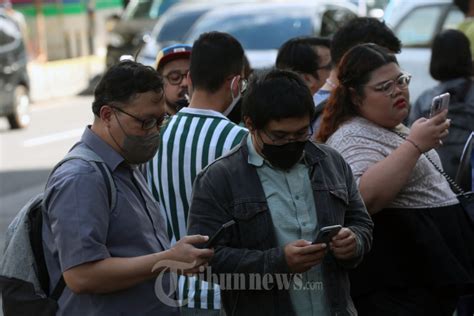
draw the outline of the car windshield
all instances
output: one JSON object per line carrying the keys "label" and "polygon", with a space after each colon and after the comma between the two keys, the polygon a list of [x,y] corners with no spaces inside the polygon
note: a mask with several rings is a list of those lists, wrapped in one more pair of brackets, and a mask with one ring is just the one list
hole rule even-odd
{"label": "car windshield", "polygon": [[231,15],[225,15],[210,19],[205,16],[195,24],[186,38],[186,42],[191,43],[198,38],[201,33],[215,30],[229,33],[238,39],[242,45],[244,49],[250,50],[277,49],[289,38],[312,34],[313,30],[312,22],[308,13],[301,10],[292,10],[286,7],[280,10],[264,11]]}
{"label": "car windshield", "polygon": [[22,44],[21,39],[21,33],[15,22],[1,15],[0,16],[0,54],[12,51]]}
{"label": "car windshield", "polygon": [[174,15],[173,16],[169,16],[160,29],[158,34],[156,38],[157,42],[161,42],[178,41],[182,40],[185,34],[199,17],[207,11],[205,8],[200,10],[192,11]]}

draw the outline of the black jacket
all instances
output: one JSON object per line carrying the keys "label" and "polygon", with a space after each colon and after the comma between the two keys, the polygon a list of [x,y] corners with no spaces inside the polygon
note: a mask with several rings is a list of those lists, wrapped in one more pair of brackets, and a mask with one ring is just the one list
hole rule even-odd
{"label": "black jacket", "polygon": [[[248,150],[245,137],[241,144],[226,155],[213,162],[200,173],[195,180],[188,222],[188,234],[213,235],[223,223],[233,219],[237,222],[219,242],[215,249],[215,254],[210,263],[213,274],[238,273],[245,276],[246,290],[223,289],[221,295],[224,307],[227,315],[294,315],[288,291],[278,289],[277,282],[270,289],[262,290],[249,289],[251,274],[262,274],[276,275],[290,273],[285,258],[283,248],[278,246],[270,212],[266,200],[255,166],[248,164]],[[349,166],[336,151],[327,146],[308,142],[305,149],[304,162],[308,165],[317,212],[318,229],[324,226],[339,224],[349,228],[357,235],[358,253],[356,257],[348,261],[337,260],[328,252],[322,263],[323,280],[331,315],[357,315],[350,296],[350,289],[347,270],[358,265],[371,246],[373,224],[361,198]]]}

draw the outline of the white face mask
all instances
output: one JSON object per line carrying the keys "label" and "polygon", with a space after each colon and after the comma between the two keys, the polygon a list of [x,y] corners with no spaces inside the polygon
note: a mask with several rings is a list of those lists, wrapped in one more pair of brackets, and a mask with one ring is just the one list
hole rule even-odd
{"label": "white face mask", "polygon": [[242,96],[240,89],[240,87],[238,87],[238,94],[235,98],[232,89],[233,85],[234,87],[235,80],[239,80],[239,77],[237,76],[233,78],[231,84],[231,91],[232,101],[225,111],[223,113],[224,116],[228,116],[232,111]]}

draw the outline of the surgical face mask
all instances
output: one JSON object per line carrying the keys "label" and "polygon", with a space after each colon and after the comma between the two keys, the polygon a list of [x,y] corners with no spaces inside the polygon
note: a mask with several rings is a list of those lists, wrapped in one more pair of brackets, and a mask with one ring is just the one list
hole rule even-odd
{"label": "surgical face mask", "polygon": [[267,144],[262,141],[263,145],[261,152],[270,163],[274,166],[281,169],[286,170],[291,168],[302,158],[305,145],[306,145],[306,141],[297,141],[291,142],[281,145]]}
{"label": "surgical face mask", "polygon": [[239,80],[239,77],[237,76],[233,78],[231,84],[231,91],[232,101],[228,107],[223,113],[223,115],[227,117],[232,111],[239,101],[241,99],[242,95],[240,87],[239,86],[238,93],[238,94],[235,98],[232,89],[236,80]]}
{"label": "surgical face mask", "polygon": [[139,164],[144,163],[148,161],[153,158],[157,151],[159,147],[160,143],[160,135],[159,131],[143,136],[131,135],[127,134],[123,128],[121,123],[116,114],[115,116],[123,133],[125,136],[122,144],[120,145],[110,133],[112,138],[117,145],[122,151],[122,155],[127,162],[131,164]]}

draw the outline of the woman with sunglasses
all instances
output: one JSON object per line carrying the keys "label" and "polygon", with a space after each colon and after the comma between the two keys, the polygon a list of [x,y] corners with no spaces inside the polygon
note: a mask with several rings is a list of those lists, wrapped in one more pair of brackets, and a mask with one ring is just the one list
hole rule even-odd
{"label": "woman with sunglasses", "polygon": [[446,111],[441,112],[429,119],[421,118],[415,122],[410,130],[401,123],[409,114],[409,96],[408,87],[411,76],[401,71],[394,55],[376,44],[361,44],[348,51],[338,66],[339,85],[332,93],[323,115],[321,128],[317,137],[339,151],[350,165],[359,187],[361,195],[374,222],[373,247],[362,263],[351,275],[351,293],[359,315],[452,315],[460,295],[472,290],[474,282],[474,234],[469,222],[449,184],[426,157],[440,165],[439,158],[434,149],[442,145],[442,139],[448,134],[449,122]]}

